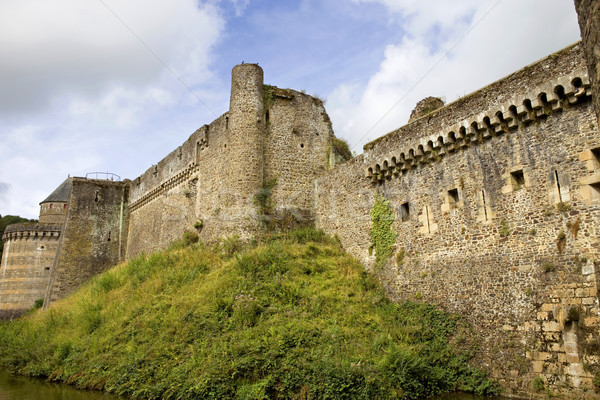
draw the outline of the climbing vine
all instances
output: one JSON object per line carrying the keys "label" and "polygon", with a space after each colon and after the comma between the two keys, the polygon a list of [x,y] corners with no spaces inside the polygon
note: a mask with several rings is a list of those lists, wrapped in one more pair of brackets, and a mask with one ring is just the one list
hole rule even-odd
{"label": "climbing vine", "polygon": [[371,235],[371,239],[372,247],[375,253],[376,263],[376,267],[380,269],[383,268],[388,259],[392,254],[394,245],[397,235],[392,229],[392,225],[394,221],[394,216],[388,200],[381,196],[376,195],[375,202],[370,212],[372,222]]}

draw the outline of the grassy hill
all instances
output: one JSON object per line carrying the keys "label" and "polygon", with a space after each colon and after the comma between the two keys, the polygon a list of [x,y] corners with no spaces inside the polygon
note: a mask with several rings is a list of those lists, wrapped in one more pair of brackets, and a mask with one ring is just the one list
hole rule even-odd
{"label": "grassy hill", "polygon": [[360,264],[342,251],[337,241],[319,231],[304,229],[281,235],[271,236],[251,245],[243,245],[233,237],[216,248],[193,242],[193,234],[165,251],[135,258],[97,277],[75,294],[44,311],[39,310],[22,319],[0,324],[0,366],[14,372],[66,382],[81,388],[89,388],[154,399],[228,398],[249,399],[282,398],[309,399],[335,399],[416,398],[458,389],[483,393],[493,392],[495,386],[481,373],[466,365],[474,350],[466,348],[468,327],[458,318],[421,303],[393,303]]}

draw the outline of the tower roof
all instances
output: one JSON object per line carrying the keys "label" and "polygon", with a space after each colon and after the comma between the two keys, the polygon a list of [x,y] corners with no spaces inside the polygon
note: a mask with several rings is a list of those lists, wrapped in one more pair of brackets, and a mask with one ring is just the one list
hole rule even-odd
{"label": "tower roof", "polygon": [[68,178],[55,189],[46,199],[39,203],[40,204],[51,202],[67,202],[69,194],[72,184],[71,178]]}

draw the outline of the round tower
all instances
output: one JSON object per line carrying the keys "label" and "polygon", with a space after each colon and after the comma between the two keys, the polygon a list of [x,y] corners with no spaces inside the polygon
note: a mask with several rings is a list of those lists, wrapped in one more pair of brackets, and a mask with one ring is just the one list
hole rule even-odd
{"label": "round tower", "polygon": [[[256,64],[241,64],[233,67],[229,115],[229,142],[231,159],[229,180],[230,188],[241,199],[237,203],[238,210],[231,210],[233,216],[237,215],[242,220],[248,220],[247,216],[255,216],[254,197],[263,185],[263,146],[265,127],[265,120],[263,98],[263,70]],[[245,226],[241,228],[250,228]]]}
{"label": "round tower", "polygon": [[43,224],[61,224],[65,221],[67,212],[69,195],[71,188],[72,178],[68,178],[44,200],[40,204],[40,213],[39,222]]}

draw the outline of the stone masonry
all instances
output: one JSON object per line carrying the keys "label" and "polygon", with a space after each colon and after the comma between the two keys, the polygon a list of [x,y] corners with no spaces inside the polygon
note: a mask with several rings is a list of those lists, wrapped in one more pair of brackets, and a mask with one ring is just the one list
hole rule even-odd
{"label": "stone masonry", "polygon": [[[597,398],[592,380],[600,370],[598,285],[600,200],[600,137],[591,100],[591,90],[581,44],[575,44],[484,88],[428,114],[366,145],[364,154],[320,177],[317,187],[317,226],[337,235],[345,248],[383,280],[392,298],[427,301],[466,316],[477,334],[480,350],[475,361],[500,381],[509,396],[547,396],[546,391],[534,392],[533,381],[539,377],[551,393],[569,396]],[[370,234],[370,211],[378,194],[388,200],[395,216],[393,229],[397,236],[390,259],[382,269],[376,269]]]}
{"label": "stone masonry", "polygon": [[[272,226],[313,225],[339,237],[341,244],[383,282],[390,297],[399,300],[427,301],[467,317],[480,348],[473,362],[496,377],[509,397],[550,397],[600,399],[600,309],[598,287],[600,276],[600,139],[598,124],[598,7],[595,1],[576,0],[584,39],[448,105],[433,97],[419,103],[409,123],[366,145],[363,154],[344,162],[322,101],[298,91],[263,84],[263,70],[256,64],[241,64],[233,68],[229,111],[195,131],[184,143],[134,180],[119,182],[70,177],[41,204],[40,223],[9,226],[2,238],[5,250],[0,265],[0,319],[22,314],[42,297],[47,305],[69,294],[94,275],[127,258],[164,248],[190,230],[206,242],[215,242],[232,235],[247,241]],[[393,214],[391,257],[377,263],[371,233],[371,213],[377,197],[387,200]]]}

